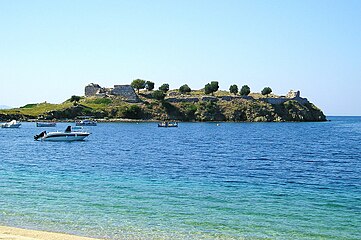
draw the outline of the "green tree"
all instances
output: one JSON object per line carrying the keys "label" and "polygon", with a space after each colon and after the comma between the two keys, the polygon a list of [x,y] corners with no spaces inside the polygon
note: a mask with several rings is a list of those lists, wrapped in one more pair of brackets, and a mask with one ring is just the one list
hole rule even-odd
{"label": "green tree", "polygon": [[272,91],[273,90],[269,87],[266,87],[261,91],[262,95],[267,95],[267,98],[268,96]]}
{"label": "green tree", "polygon": [[235,85],[231,85],[229,89],[230,93],[235,94],[235,96],[238,92],[238,86],[234,84]]}
{"label": "green tree", "polygon": [[161,90],[157,90],[153,91],[152,95],[154,99],[161,100],[161,101],[164,100],[165,97],[165,93]]}
{"label": "green tree", "polygon": [[240,91],[240,95],[243,96],[248,96],[250,93],[250,87],[247,85],[243,85]]}
{"label": "green tree", "polygon": [[145,82],[145,87],[148,91],[152,91],[154,88],[154,82],[148,81]]}
{"label": "green tree", "polygon": [[211,85],[208,83],[205,85],[204,92],[205,90],[205,94],[211,94],[213,92],[212,89]]}
{"label": "green tree", "polygon": [[183,93],[182,94],[191,92],[191,88],[186,84],[182,85],[179,89],[179,92]]}
{"label": "green tree", "polygon": [[135,89],[137,89],[137,93],[139,94],[139,90],[142,89],[146,88],[145,87],[145,81],[141,79],[136,79],[132,81],[131,86]]}
{"label": "green tree", "polygon": [[218,81],[211,81],[210,85],[211,85],[213,92],[214,92],[218,91],[219,87]]}
{"label": "green tree", "polygon": [[206,84],[204,90],[206,95],[207,94],[212,94],[213,96],[213,93],[217,91],[219,88],[218,82],[217,81],[213,81],[210,83]]}
{"label": "green tree", "polygon": [[166,84],[162,84],[159,88],[159,90],[163,91],[165,94],[169,89],[169,84],[165,83]]}

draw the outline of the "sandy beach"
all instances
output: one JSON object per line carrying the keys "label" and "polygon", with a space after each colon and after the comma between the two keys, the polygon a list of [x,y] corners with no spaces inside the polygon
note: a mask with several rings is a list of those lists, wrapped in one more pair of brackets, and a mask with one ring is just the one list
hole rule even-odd
{"label": "sandy beach", "polygon": [[17,228],[4,226],[0,226],[0,240],[97,240],[94,238],[90,238],[77,236],[68,234],[58,233],[48,232],[44,231],[30,230]]}

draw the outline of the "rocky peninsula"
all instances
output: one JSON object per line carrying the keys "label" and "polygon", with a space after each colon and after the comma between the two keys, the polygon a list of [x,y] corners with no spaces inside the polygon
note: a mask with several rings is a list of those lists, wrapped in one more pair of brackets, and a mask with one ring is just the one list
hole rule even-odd
{"label": "rocky peninsula", "polygon": [[[89,117],[105,121],[123,120],[148,121],[162,121],[166,120],[179,121],[223,121],[246,122],[279,122],[290,121],[294,122],[315,121],[326,121],[326,117],[323,112],[307,99],[301,97],[299,91],[291,91],[285,96],[279,96],[271,94],[250,93],[242,96],[224,91],[216,91],[206,94],[204,89],[200,90],[184,92],[177,90],[168,91],[152,90],[140,90],[130,85],[116,85],[112,88],[103,88],[96,84],[89,84],[85,89],[85,97],[74,96],[60,104],[41,103],[33,104],[28,104],[20,108],[0,110],[0,121],[8,121],[12,119],[24,121],[38,120],[47,121],[63,121]],[[134,89],[138,90],[137,94]]]}

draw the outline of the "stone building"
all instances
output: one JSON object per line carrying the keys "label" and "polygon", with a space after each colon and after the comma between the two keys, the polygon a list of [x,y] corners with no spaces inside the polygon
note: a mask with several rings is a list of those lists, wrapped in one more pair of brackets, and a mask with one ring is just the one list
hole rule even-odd
{"label": "stone building", "polygon": [[124,101],[133,102],[139,102],[139,99],[133,88],[129,85],[114,85],[114,88],[104,88],[97,84],[91,83],[85,87],[85,96],[88,97],[94,96],[98,97],[111,96],[115,96],[120,97],[124,99]]}
{"label": "stone building", "polygon": [[100,93],[100,92],[102,88],[97,84],[92,83],[88,85],[85,88],[85,96],[87,97],[91,96],[95,96]]}

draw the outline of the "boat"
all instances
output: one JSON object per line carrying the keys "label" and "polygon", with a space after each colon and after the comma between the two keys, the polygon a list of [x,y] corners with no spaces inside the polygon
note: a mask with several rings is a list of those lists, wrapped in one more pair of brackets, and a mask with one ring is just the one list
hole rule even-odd
{"label": "boat", "polygon": [[36,122],[36,127],[56,127],[56,123],[54,122]]}
{"label": "boat", "polygon": [[21,125],[21,123],[15,120],[13,120],[7,123],[4,123],[0,126],[3,128],[19,128]]}
{"label": "boat", "polygon": [[81,141],[85,138],[91,134],[89,132],[81,131],[73,131],[71,127],[72,126],[68,126],[64,132],[52,132],[46,133],[48,132],[44,131],[39,134],[34,136],[34,140],[47,141]]}
{"label": "boat", "polygon": [[76,122],[76,126],[97,126],[97,122],[93,120],[83,120]]}
{"label": "boat", "polygon": [[178,123],[176,122],[160,122],[162,123],[158,123],[158,127],[178,127]]}

